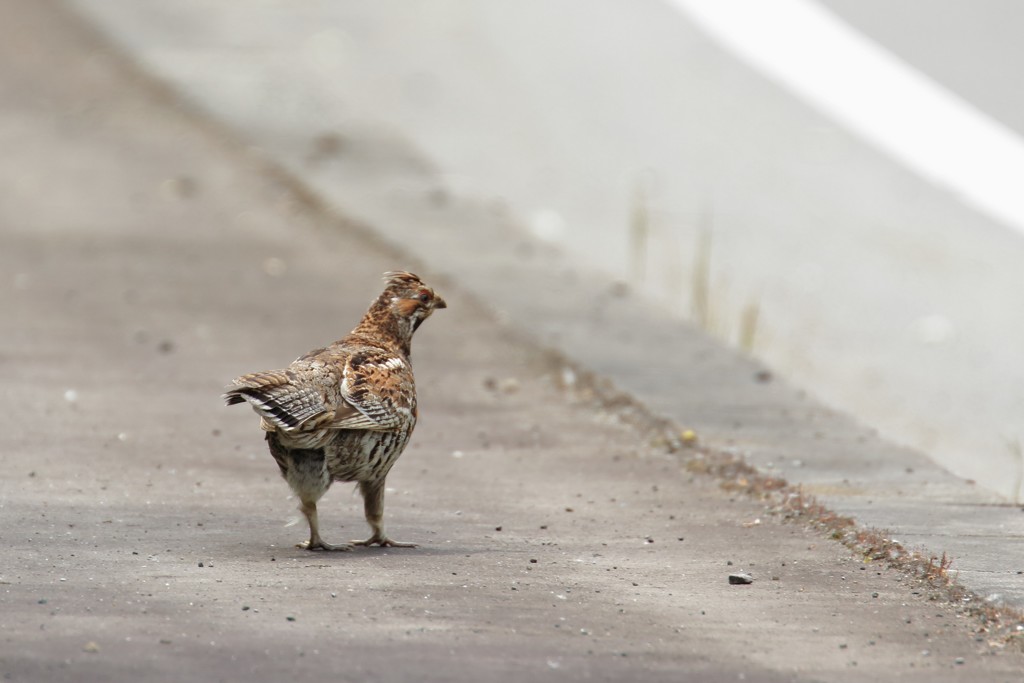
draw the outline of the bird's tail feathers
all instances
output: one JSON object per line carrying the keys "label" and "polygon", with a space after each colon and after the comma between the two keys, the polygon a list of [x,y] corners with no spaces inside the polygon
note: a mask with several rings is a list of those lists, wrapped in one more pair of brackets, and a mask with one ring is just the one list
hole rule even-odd
{"label": "bird's tail feathers", "polygon": [[275,427],[288,431],[300,428],[302,424],[324,412],[323,398],[313,389],[298,387],[289,383],[289,379],[285,371],[255,373],[236,378],[231,386],[227,387],[223,396],[227,405],[248,402],[264,421]]}

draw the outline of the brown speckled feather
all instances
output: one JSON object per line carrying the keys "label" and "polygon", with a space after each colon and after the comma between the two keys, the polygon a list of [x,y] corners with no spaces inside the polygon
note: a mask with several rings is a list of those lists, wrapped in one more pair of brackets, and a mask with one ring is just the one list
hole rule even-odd
{"label": "brown speckled feather", "polygon": [[366,484],[367,517],[374,529],[374,541],[386,540],[381,523],[384,478],[407,443],[417,420],[415,381],[410,361],[410,342],[417,328],[435,309],[447,307],[444,300],[412,273],[394,272],[385,275],[388,285],[349,336],[300,357],[285,369],[252,373],[235,378],[223,396],[229,405],[246,402],[258,413],[273,455],[283,474],[303,501],[303,511],[310,521],[311,537],[308,547],[329,547],[318,538],[315,503],[332,481],[358,481]]}

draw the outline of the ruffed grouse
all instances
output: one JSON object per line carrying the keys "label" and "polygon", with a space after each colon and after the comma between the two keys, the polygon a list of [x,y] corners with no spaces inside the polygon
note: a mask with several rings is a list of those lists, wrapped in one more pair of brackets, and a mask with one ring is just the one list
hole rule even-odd
{"label": "ruffed grouse", "polygon": [[329,545],[320,537],[316,503],[334,481],[357,481],[364,500],[365,516],[374,533],[367,539],[354,544],[412,548],[416,544],[393,542],[384,531],[383,518],[385,478],[407,443],[417,420],[415,381],[410,363],[410,342],[415,331],[434,310],[447,307],[445,301],[415,275],[407,272],[385,273],[387,285],[352,332],[339,341],[301,356],[286,369],[248,374],[235,379],[224,395],[227,405],[248,402],[260,416],[270,450],[287,482],[300,500],[300,509],[309,522],[310,538],[298,547],[328,550],[350,550],[351,544]]}

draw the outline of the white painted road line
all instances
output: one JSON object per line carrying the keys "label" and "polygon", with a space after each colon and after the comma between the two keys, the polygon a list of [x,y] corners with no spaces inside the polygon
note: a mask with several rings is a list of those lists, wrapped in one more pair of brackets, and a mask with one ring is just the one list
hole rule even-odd
{"label": "white painted road line", "polygon": [[896,57],[811,0],[668,0],[670,5],[678,9],[731,52],[931,182],[946,189],[977,210],[1024,233],[1024,138]]}

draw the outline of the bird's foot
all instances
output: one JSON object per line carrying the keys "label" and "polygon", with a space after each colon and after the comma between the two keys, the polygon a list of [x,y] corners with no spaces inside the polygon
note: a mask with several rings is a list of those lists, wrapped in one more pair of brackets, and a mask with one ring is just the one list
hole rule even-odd
{"label": "bird's foot", "polygon": [[353,550],[353,546],[349,544],[330,544],[325,542],[321,539],[311,539],[295,545],[298,548],[314,551],[314,550],[335,551],[349,551]]}
{"label": "bird's foot", "polygon": [[351,543],[356,546],[363,546],[368,547],[376,545],[382,547],[409,548],[416,548],[419,544],[395,541],[385,536],[375,535],[365,540],[355,540]]}

